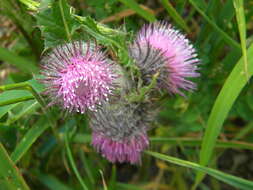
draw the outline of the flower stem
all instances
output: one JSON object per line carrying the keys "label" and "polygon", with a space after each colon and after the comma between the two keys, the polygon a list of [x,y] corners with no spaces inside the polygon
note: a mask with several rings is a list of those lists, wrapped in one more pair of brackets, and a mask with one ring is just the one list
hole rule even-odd
{"label": "flower stem", "polygon": [[71,36],[69,28],[67,22],[65,18],[63,7],[63,3],[62,0],[60,0],[59,3],[60,10],[62,19],[66,33],[66,34],[68,41],[71,41]]}
{"label": "flower stem", "polygon": [[145,96],[155,87],[157,83],[157,79],[160,73],[158,71],[157,73],[153,75],[152,80],[149,85],[143,87],[138,91],[140,92],[134,92],[130,94],[127,98],[129,102],[141,102],[145,100]]}

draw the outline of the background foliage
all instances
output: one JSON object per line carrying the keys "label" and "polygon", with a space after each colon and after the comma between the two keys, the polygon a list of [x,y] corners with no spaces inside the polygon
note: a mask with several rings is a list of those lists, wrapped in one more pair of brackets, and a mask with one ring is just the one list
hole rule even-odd
{"label": "background foliage", "polygon": [[[84,0],[0,0],[0,6],[0,70],[0,189],[59,189],[63,190],[88,189],[129,189],[133,190],[192,189],[210,190],[253,189],[253,153],[253,137],[252,133],[253,123],[253,102],[252,87],[250,78],[253,73],[253,52],[252,39],[253,0],[180,0],[176,1],[160,0]],[[34,79],[38,77],[40,57],[55,46],[76,39],[96,39],[98,43],[108,49],[109,55],[128,70],[134,67],[127,53],[127,46],[138,29],[145,23],[156,20],[168,20],[189,37],[198,51],[201,62],[201,77],[195,81],[198,85],[198,91],[187,94],[187,98],[176,96],[167,97],[161,104],[162,110],[149,133],[151,137],[151,145],[148,152],[144,152],[142,166],[133,166],[126,164],[111,165],[90,147],[90,132],[86,115],[67,115],[57,107],[46,108],[47,103],[40,94],[44,88]]]}

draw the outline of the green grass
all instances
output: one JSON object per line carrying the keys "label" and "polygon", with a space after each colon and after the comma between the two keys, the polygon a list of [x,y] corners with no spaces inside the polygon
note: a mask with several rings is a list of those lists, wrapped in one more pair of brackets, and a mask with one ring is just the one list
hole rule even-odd
{"label": "green grass", "polygon": [[154,22],[156,20],[155,16],[142,8],[137,4],[135,0],[118,0],[123,3],[127,6],[129,7],[146,20],[152,22]]}
{"label": "green grass", "polygon": [[191,162],[183,160],[173,157],[158,153],[154,152],[147,151],[146,153],[155,157],[166,161],[177,165],[193,169],[199,171],[204,172],[222,181],[240,189],[249,190],[253,188],[253,182],[240,178],[218,171],[217,170],[202,166],[198,164]]}
{"label": "green grass", "polygon": [[[236,99],[239,95],[243,88],[248,82],[248,78],[244,71],[244,64],[242,57],[236,65],[227,79],[215,102],[208,120],[200,152],[200,165],[207,165],[213,153],[213,150],[219,134],[220,134],[223,124],[230,110]],[[196,179],[197,183],[204,177],[199,172]],[[249,69],[249,76],[253,76],[253,65]],[[249,55],[253,53],[253,45],[248,50]],[[249,62],[253,62],[253,56],[249,56]]]}
{"label": "green grass", "polygon": [[21,141],[17,146],[13,152],[12,151],[11,158],[14,163],[17,163],[22,157],[29,149],[32,145],[37,139],[49,126],[47,122],[46,123],[46,118],[42,117],[41,119],[37,121],[34,126],[30,129],[29,130],[24,136]]}
{"label": "green grass", "polygon": [[33,61],[26,59],[23,58],[19,56],[4,48],[0,47],[0,60],[8,62],[8,63],[13,65],[18,68],[22,71],[26,73],[34,73],[38,72],[38,68],[35,65],[34,61]]}
{"label": "green grass", "polygon": [[[1,0],[0,5],[0,141],[0,189],[8,190],[49,189],[77,190],[100,189],[116,190],[120,189],[133,190],[187,189],[192,185],[192,189],[208,190],[239,189],[253,189],[252,176],[249,166],[253,149],[253,102],[252,87],[253,63],[252,26],[253,7],[252,1],[234,0],[221,1],[185,0],[172,1],[166,0],[149,1],[137,0],[57,0],[34,1],[30,0]],[[124,75],[124,80],[129,80],[129,89],[123,91],[115,98],[123,96],[130,102],[138,103],[148,102],[152,103],[157,114],[148,132],[150,139],[150,146],[142,155],[141,164],[134,166],[127,164],[111,164],[91,147],[92,133],[89,125],[91,117],[86,114],[69,113],[57,105],[47,106],[51,100],[43,92],[46,87],[38,82],[41,61],[55,46],[79,39],[89,40],[97,44],[115,64],[121,66],[120,77]],[[165,20],[188,37],[195,48],[200,60],[199,69],[201,76],[194,81],[199,87],[193,92],[186,92],[184,97],[170,95],[166,92],[155,90],[160,72],[153,74],[151,83],[147,85],[142,79],[134,61],[129,57],[128,49],[138,30],[146,23]],[[119,15],[106,25],[98,22],[114,15]]]}
{"label": "green grass", "polygon": [[161,0],[161,3],[171,17],[174,19],[175,23],[176,23],[186,31],[187,33],[191,31],[190,30],[189,28],[182,17],[177,12],[174,8],[169,1],[165,0]]}
{"label": "green grass", "polygon": [[29,190],[29,188],[23,178],[19,171],[16,167],[5,149],[1,143],[0,145],[0,169],[1,183],[2,187],[0,188],[10,189],[8,190],[20,189],[25,190]]}
{"label": "green grass", "polygon": [[243,54],[244,68],[245,75],[249,78],[248,67],[247,51],[246,42],[246,26],[245,22],[244,5],[244,1],[242,0],[233,0],[234,5],[236,14],[237,23],[239,31],[241,44],[242,54]]}

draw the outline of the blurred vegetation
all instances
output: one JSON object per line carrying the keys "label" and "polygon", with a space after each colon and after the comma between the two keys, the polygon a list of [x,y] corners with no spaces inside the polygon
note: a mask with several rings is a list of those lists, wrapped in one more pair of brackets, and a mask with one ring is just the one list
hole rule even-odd
{"label": "blurred vegetation", "polygon": [[[253,73],[253,0],[179,0],[175,1],[161,0],[46,0],[0,0],[0,147],[0,189],[45,189],[56,190],[101,189],[116,190],[120,189],[137,190],[152,190],[189,189],[214,190],[253,189],[253,132],[253,105],[252,82],[250,78]],[[35,79],[38,75],[40,58],[54,46],[76,39],[96,39],[98,43],[108,49],[110,56],[126,68],[132,67],[127,52],[127,47],[134,35],[144,23],[151,22],[156,20],[167,20],[189,37],[197,50],[201,63],[200,67],[201,77],[195,80],[199,89],[193,93],[187,93],[187,98],[176,96],[166,97],[161,103],[161,110],[149,133],[151,140],[150,151],[143,154],[142,164],[138,167],[127,164],[111,164],[94,151],[90,145],[90,131],[87,117],[83,115],[70,115],[63,112],[56,105],[47,110],[45,100],[40,94],[44,88]],[[203,179],[205,173],[210,174]]]}

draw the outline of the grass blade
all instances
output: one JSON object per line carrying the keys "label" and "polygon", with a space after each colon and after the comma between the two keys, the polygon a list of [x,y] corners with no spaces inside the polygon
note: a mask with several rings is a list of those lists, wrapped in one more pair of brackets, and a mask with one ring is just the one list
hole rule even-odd
{"label": "grass blade", "polygon": [[20,104],[20,102],[15,102],[15,104],[8,105],[0,106],[0,118],[1,118],[12,109]]}
{"label": "grass blade", "polygon": [[[192,147],[200,146],[202,141],[202,139],[184,138],[167,138],[151,137],[150,140],[153,143],[167,143],[171,145],[180,145]],[[218,140],[215,145],[215,148],[225,148],[240,149],[244,149],[253,150],[253,144],[245,142],[237,141],[226,141]]]}
{"label": "grass blade", "polygon": [[[0,118],[6,114],[8,112],[15,107],[21,103],[14,100],[22,100],[22,102],[25,98],[27,101],[28,97],[29,99],[33,97],[27,93],[29,92],[18,90],[15,90],[11,91],[7,91],[0,94]],[[10,104],[12,105],[9,105]]]}
{"label": "grass blade", "polygon": [[194,0],[189,0],[189,1],[193,6],[207,22],[209,24],[221,35],[226,43],[232,47],[236,48],[236,49],[240,50],[240,45],[225,32],[217,26],[215,22],[214,22],[199,8]]}
{"label": "grass blade", "polygon": [[[244,63],[242,57],[235,66],[227,79],[220,92],[216,100],[211,112],[210,116],[209,116],[203,140],[200,153],[200,164],[204,166],[207,165],[211,157],[219,134],[222,128],[223,123],[227,116],[233,104],[243,88],[247,84],[248,78],[244,72]],[[252,44],[248,50],[248,55],[250,55],[247,60],[251,63],[253,63],[253,46]],[[204,173],[198,172],[196,180],[196,184],[202,180],[204,176]],[[249,64],[249,77],[251,77],[253,73],[253,64],[251,64]]]}
{"label": "grass blade", "polygon": [[211,168],[205,167],[193,162],[183,160],[173,157],[158,153],[149,151],[146,151],[147,154],[155,157],[159,159],[164,160],[177,165],[193,169],[199,171],[204,172],[217,179],[240,189],[247,190],[252,190],[253,188],[253,182],[246,180],[242,178],[227,174]]}
{"label": "grass blade", "polygon": [[156,19],[154,15],[140,7],[138,4],[138,3],[135,2],[135,0],[118,0],[133,10],[138,14],[148,21],[150,22],[154,22]]}
{"label": "grass blade", "polygon": [[84,182],[75,164],[75,162],[71,151],[70,148],[69,144],[67,131],[66,131],[64,136],[65,144],[66,149],[68,158],[71,166],[79,182],[84,190],[88,190],[88,188]]}
{"label": "grass blade", "polygon": [[[212,17],[213,21],[219,14],[217,14],[216,10],[218,2],[217,0],[213,0],[215,1],[210,1],[207,3],[206,3],[203,1],[195,1],[197,7],[198,7],[205,12],[205,13],[208,17]],[[202,23],[201,29],[198,35],[198,42],[203,41],[204,41],[208,40],[211,34],[215,34],[216,32],[211,31],[212,27],[208,23],[204,22],[205,23]],[[204,2],[204,5],[200,5],[203,4]],[[217,18],[216,21],[218,20]],[[220,9],[219,11],[221,11]],[[221,26],[220,24],[219,26]],[[218,26],[218,23],[217,24]]]}
{"label": "grass blade", "polygon": [[18,103],[27,101],[35,99],[34,98],[34,97],[30,95],[29,96],[25,96],[18,98],[8,100],[2,101],[0,102],[0,106],[5,106]]}
{"label": "grass blade", "polygon": [[117,186],[119,189],[128,190],[144,190],[144,188],[139,187],[135,185],[130,184],[118,183],[117,182]]}
{"label": "grass blade", "polygon": [[33,11],[37,11],[40,5],[40,3],[32,0],[19,0],[20,2],[27,6],[28,9]]}
{"label": "grass blade", "polygon": [[21,141],[17,146],[11,155],[11,159],[12,159],[14,163],[17,163],[21,158],[27,151],[31,146],[37,139],[49,126],[47,120],[46,122],[46,118],[42,117],[35,125],[35,126],[30,129],[24,136]]}
{"label": "grass blade", "polygon": [[22,110],[19,112],[12,115],[9,115],[7,122],[6,120],[6,125],[9,125],[20,119],[24,116],[27,115],[34,113],[40,106],[39,103],[33,100],[34,101],[30,101],[23,103]]}
{"label": "grass blade", "polygon": [[189,33],[190,31],[189,27],[187,25],[182,17],[177,12],[174,8],[169,1],[170,0],[161,0],[161,2],[164,7],[168,13],[180,27],[182,27],[185,31]]}
{"label": "grass blade", "polygon": [[7,152],[1,143],[0,144],[0,172],[1,182],[0,184],[4,183],[5,186],[8,186],[8,190],[15,190],[20,189],[25,190],[29,190],[29,187],[28,187],[20,173],[10,158]]}
{"label": "grass blade", "polygon": [[248,124],[242,129],[238,132],[234,139],[236,140],[241,139],[247,135],[249,133],[250,133],[253,128],[253,122],[251,122]]}
{"label": "grass blade", "polygon": [[94,177],[91,171],[91,165],[88,161],[88,159],[87,159],[83,150],[80,150],[80,156],[84,166],[84,168],[86,172],[87,176],[89,180],[92,185],[93,188],[95,188],[95,184],[96,182]]}
{"label": "grass blade", "polygon": [[55,176],[43,174],[41,173],[36,173],[36,176],[37,174],[39,180],[46,186],[51,190],[71,190],[73,189],[69,187],[60,181]]}
{"label": "grass blade", "polygon": [[233,0],[234,7],[235,9],[237,22],[240,36],[241,46],[243,58],[244,64],[244,69],[247,77],[249,78],[248,73],[247,53],[246,46],[246,29],[244,9],[244,4],[243,6],[244,1],[242,0]]}
{"label": "grass blade", "polygon": [[[201,146],[202,139],[178,137],[173,138],[165,137],[167,138],[155,137],[150,137],[151,144],[152,143],[167,143],[171,145],[181,145],[191,147]],[[225,148],[240,149],[244,149],[253,150],[253,144],[251,143],[244,142],[240,141],[226,141],[218,140],[216,144],[215,145],[216,148]],[[91,136],[87,134],[76,134],[73,138],[73,142],[83,144],[90,143],[91,139]]]}
{"label": "grass blade", "polygon": [[33,61],[29,60],[29,61],[23,58],[4,48],[0,47],[0,60],[4,61],[12,65],[13,65],[22,71],[26,73],[37,73],[38,69],[35,65],[36,64],[31,62]]}

